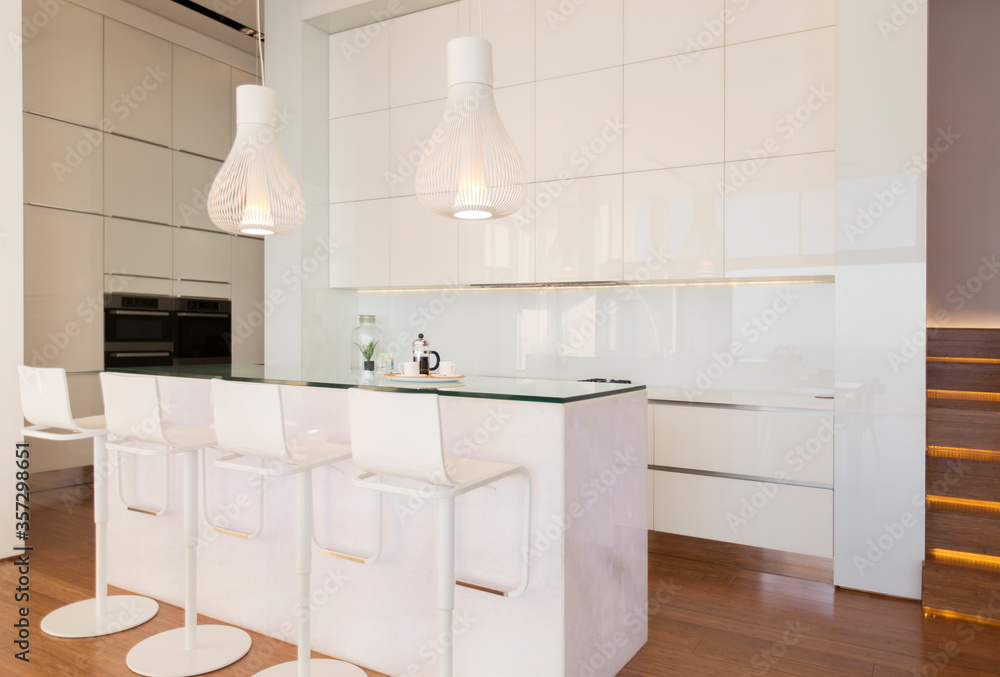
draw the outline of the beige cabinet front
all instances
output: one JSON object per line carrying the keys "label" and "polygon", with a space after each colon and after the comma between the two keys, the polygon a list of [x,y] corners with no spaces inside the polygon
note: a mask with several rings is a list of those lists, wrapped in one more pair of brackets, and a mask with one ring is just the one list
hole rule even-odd
{"label": "beige cabinet front", "polygon": [[173,114],[173,148],[222,160],[226,157],[231,145],[231,66],[175,45],[173,55],[174,79]]}
{"label": "beige cabinet front", "polygon": [[166,224],[172,221],[172,154],[170,150],[158,146],[108,134],[105,141],[105,215]]}
{"label": "beige cabinet front", "polygon": [[144,32],[106,18],[104,50],[104,117],[108,120],[104,130],[166,146],[171,145],[172,73],[172,47],[171,43]]}
{"label": "beige cabinet front", "polygon": [[120,219],[105,219],[104,258],[104,270],[106,274],[170,279],[172,275],[173,259],[173,229],[168,226],[144,223]]}
{"label": "beige cabinet front", "polygon": [[173,265],[173,275],[176,280],[199,282],[209,282],[230,283],[232,276],[232,255],[231,236],[221,233],[217,234],[195,230],[179,228],[174,230]]}
{"label": "beige cabinet front", "polygon": [[103,212],[104,174],[104,143],[106,136],[99,131],[26,113],[23,117],[24,159],[24,199],[25,203],[49,206],[99,214]]}

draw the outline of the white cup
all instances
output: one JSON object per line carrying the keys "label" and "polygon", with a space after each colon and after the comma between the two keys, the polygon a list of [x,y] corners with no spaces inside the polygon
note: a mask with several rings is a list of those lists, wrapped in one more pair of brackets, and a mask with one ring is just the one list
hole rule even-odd
{"label": "white cup", "polygon": [[437,370],[439,375],[446,376],[451,376],[455,374],[455,363],[448,361],[441,361]]}
{"label": "white cup", "polygon": [[408,376],[419,376],[419,362],[410,361],[401,363],[401,370],[403,375]]}

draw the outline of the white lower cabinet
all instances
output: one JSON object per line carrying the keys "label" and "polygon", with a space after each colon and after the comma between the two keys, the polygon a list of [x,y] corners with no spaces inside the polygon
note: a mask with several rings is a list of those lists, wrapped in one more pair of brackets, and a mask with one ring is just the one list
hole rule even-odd
{"label": "white lower cabinet", "polygon": [[650,470],[654,499],[652,528],[657,531],[822,557],[833,557],[833,494],[831,490],[672,472]]}
{"label": "white lower cabinet", "polygon": [[649,417],[652,421],[650,460],[650,528],[654,530],[757,547],[832,558],[833,454],[834,423],[832,414],[823,410],[753,410],[727,406],[694,406],[681,404],[651,403]]}

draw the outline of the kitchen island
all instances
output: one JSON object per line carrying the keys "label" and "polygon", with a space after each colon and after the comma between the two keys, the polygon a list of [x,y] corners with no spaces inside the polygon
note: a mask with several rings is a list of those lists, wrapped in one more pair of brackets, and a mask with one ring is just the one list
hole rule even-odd
{"label": "kitchen island", "polygon": [[[530,585],[515,599],[458,586],[455,610],[455,673],[492,677],[614,676],[647,640],[646,397],[644,386],[468,376],[456,383],[431,383],[439,394],[445,455],[523,465],[532,474]],[[427,677],[437,674],[441,643],[437,635],[433,504],[415,497],[391,495],[383,498],[381,555],[369,565],[313,550],[312,649],[394,676]],[[294,481],[229,472],[211,464],[220,452],[206,451],[203,513],[218,529],[203,523],[199,548],[199,613],[289,641],[295,641],[294,566]],[[349,443],[347,388],[362,387],[410,393],[427,389],[368,373],[239,365],[207,365],[114,370],[159,376],[168,425],[207,425],[211,419],[209,378],[281,384],[288,434]],[[458,499],[456,577],[491,590],[513,590],[519,583],[522,552],[524,482],[514,476]],[[179,462],[169,465],[171,502],[163,516],[153,517],[113,501],[110,523],[110,583],[178,605],[183,599]],[[350,479],[361,472],[350,461],[314,472],[317,543],[362,561],[378,552],[379,493],[355,486]],[[159,460],[127,456],[107,470],[113,483],[121,473],[123,501],[141,509],[159,509],[165,501],[164,464]],[[255,539],[232,535],[255,532],[259,515],[264,527]],[[267,660],[251,651],[248,661]]]}

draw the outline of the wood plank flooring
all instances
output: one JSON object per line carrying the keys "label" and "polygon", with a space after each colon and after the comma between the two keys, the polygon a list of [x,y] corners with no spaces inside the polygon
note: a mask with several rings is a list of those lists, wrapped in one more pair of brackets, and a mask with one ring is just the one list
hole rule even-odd
{"label": "wood plank flooring", "polygon": [[[664,539],[650,539],[658,542],[649,560],[650,641],[619,675],[623,677],[679,676],[790,677],[824,677],[842,675],[873,677],[1000,677],[1000,625],[984,625],[952,618],[926,617],[919,603],[833,588],[828,582],[795,578],[757,570],[741,559],[722,556],[724,549],[691,547],[663,548]],[[9,560],[0,564],[0,677],[132,677],[123,660],[129,648],[142,638],[182,624],[182,610],[164,603],[158,616],[138,629],[102,638],[66,641],[48,637],[37,628],[40,618],[54,607],[89,596],[92,590],[93,531],[87,485],[32,493],[31,615],[32,625],[30,663],[14,660],[13,629],[17,605],[13,598],[17,570]],[[294,659],[294,646],[251,632],[255,643],[249,655],[237,664],[212,674],[222,677],[247,677],[267,666]],[[510,677],[588,677],[586,667],[567,666],[567,675],[538,675]],[[66,492],[83,501],[71,514],[62,505]],[[1000,620],[1000,590],[994,591],[996,616]],[[369,677],[387,677],[371,670]]]}

